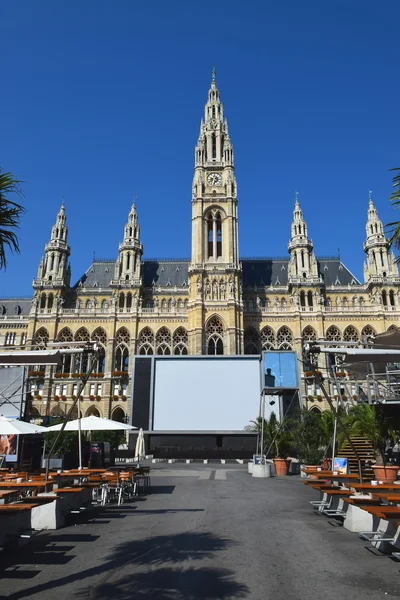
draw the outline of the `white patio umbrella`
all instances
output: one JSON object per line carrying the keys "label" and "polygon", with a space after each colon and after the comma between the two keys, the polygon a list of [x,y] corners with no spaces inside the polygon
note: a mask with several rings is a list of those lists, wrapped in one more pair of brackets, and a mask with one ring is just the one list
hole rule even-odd
{"label": "white patio umbrella", "polygon": [[142,428],[140,428],[136,443],[135,452],[135,459],[138,460],[145,458],[145,446],[144,433]]}
{"label": "white patio umbrella", "polygon": [[8,418],[0,415],[0,435],[8,435],[35,434],[47,432],[48,428],[39,425],[33,424],[15,419]]}
{"label": "white patio umbrella", "polygon": [[[131,425],[104,418],[91,415],[90,416],[70,421],[65,425],[64,431],[90,431],[90,436],[92,440],[92,432],[95,431],[129,430],[138,429]],[[47,431],[60,431],[62,427],[62,423],[46,428]],[[82,467],[82,458],[81,447],[79,447],[79,466]]]}

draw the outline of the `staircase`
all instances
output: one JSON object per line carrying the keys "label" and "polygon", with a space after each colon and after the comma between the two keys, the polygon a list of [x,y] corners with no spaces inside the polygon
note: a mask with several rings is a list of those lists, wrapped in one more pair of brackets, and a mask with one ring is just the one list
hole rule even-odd
{"label": "staircase", "polygon": [[[372,445],[366,438],[359,436],[351,436],[352,442],[357,452],[361,462],[361,468],[363,480],[370,480],[374,479],[374,473],[371,467],[365,464],[366,461],[374,461],[375,457],[374,451]],[[359,473],[358,461],[353,449],[349,443],[350,442],[345,442],[336,455],[339,457],[348,458],[348,465],[350,473]]]}

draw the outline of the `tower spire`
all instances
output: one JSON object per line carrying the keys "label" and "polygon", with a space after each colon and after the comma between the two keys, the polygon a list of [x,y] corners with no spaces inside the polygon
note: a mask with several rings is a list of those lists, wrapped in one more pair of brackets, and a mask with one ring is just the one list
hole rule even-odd
{"label": "tower spire", "polygon": [[40,263],[37,280],[34,280],[34,287],[46,285],[50,285],[53,287],[61,287],[68,286],[70,282],[69,280],[68,259],[70,252],[70,248],[68,244],[68,228],[66,224],[66,215],[64,201],[63,201],[56,217],[56,221],[51,230],[50,240],[45,247],[45,260]]}
{"label": "tower spire", "polygon": [[369,281],[371,277],[380,277],[385,278],[391,276],[398,276],[398,268],[394,256],[389,252],[390,244],[384,233],[384,228],[382,222],[379,218],[377,210],[372,199],[372,192],[369,191],[368,213],[366,227],[366,241],[364,244],[364,250],[367,256],[364,266],[364,276],[365,282]]}
{"label": "tower spire", "polygon": [[304,219],[298,196],[297,190],[295,196],[295,204],[293,214],[293,219],[291,227],[291,238],[288,247],[291,258],[289,268],[289,278],[292,283],[297,283],[306,279],[308,283],[319,283],[317,263],[313,250],[313,245],[312,240],[308,238],[307,224]]}

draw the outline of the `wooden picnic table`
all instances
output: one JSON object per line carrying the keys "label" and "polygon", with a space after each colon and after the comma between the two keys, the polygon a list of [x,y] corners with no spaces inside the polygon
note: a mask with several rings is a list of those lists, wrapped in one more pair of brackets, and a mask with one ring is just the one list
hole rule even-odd
{"label": "wooden picnic table", "polygon": [[0,501],[4,502],[4,503],[8,501],[10,499],[18,495],[19,493],[19,491],[15,489],[11,489],[9,490],[0,490]]}
{"label": "wooden picnic table", "polygon": [[377,494],[373,494],[373,497],[377,499],[385,501],[395,503],[399,503],[400,505],[400,494],[390,493],[381,493]]}
{"label": "wooden picnic table", "polygon": [[385,483],[381,484],[373,485],[369,483],[349,483],[350,489],[354,489],[356,491],[367,490],[371,492],[379,493],[380,490],[388,490],[392,491],[399,490],[400,492],[400,485],[395,485],[391,483]]}
{"label": "wooden picnic table", "polygon": [[20,491],[24,490],[29,491],[33,491],[36,493],[41,489],[47,491],[47,487],[53,486],[53,481],[43,481],[39,482],[35,481],[26,481],[21,483],[11,482],[0,482],[0,490],[4,489],[9,490],[16,490]]}

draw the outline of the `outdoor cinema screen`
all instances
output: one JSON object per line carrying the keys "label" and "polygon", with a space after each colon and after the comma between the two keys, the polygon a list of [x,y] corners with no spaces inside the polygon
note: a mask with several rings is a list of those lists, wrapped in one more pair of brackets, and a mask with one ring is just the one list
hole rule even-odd
{"label": "outdoor cinema screen", "polygon": [[241,431],[251,420],[255,420],[259,414],[260,392],[260,357],[203,357],[195,358],[184,356],[182,357],[155,357],[155,374],[153,420],[153,430],[186,431]]}

